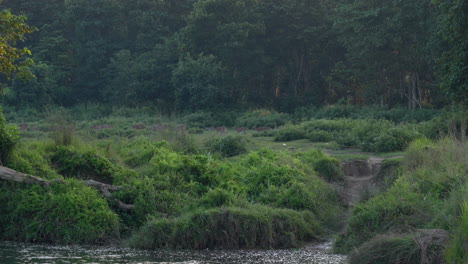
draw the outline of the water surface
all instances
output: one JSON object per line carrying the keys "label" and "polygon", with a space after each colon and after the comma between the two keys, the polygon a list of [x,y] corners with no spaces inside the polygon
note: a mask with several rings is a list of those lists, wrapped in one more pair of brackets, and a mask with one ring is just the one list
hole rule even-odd
{"label": "water surface", "polygon": [[94,264],[92,263],[101,264],[113,263],[120,264],[145,264],[160,263],[201,264],[216,263],[239,264],[244,263],[248,264],[258,263],[325,264],[342,264],[346,263],[345,256],[340,255],[329,254],[329,244],[323,244],[315,246],[309,246],[302,249],[290,250],[204,250],[200,251],[184,250],[138,250],[125,248],[113,247],[71,246],[58,246],[27,244],[7,242],[0,242],[0,263],[5,264],[47,264]]}

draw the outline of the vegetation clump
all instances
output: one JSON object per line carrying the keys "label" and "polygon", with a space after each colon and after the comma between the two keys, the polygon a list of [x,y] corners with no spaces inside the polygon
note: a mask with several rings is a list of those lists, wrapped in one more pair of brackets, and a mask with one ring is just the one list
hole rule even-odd
{"label": "vegetation clump", "polygon": [[83,185],[75,180],[67,180],[62,183],[55,183],[47,188],[37,185],[26,187],[8,183],[0,183],[0,201],[4,206],[0,210],[0,239],[29,242],[58,243],[75,244],[105,242],[118,239],[120,225],[118,216],[110,208],[106,200],[101,197],[96,191]]}
{"label": "vegetation clump", "polygon": [[134,247],[151,249],[168,247],[173,248],[212,249],[220,248],[227,249],[250,248],[288,248],[300,246],[303,242],[318,238],[321,230],[311,212],[301,212],[285,209],[274,209],[257,205],[246,208],[228,207],[215,208],[186,214],[174,219],[161,218],[151,220],[146,224],[129,240],[129,244]]}
{"label": "vegetation clump", "polygon": [[348,223],[347,234],[339,237],[335,244],[337,252],[350,252],[354,247],[359,247],[379,234],[386,234],[412,228],[437,228],[446,230],[453,235],[460,234],[457,225],[461,216],[459,212],[467,193],[467,181],[466,164],[468,164],[466,142],[458,142],[447,139],[434,143],[428,140],[419,140],[410,145],[404,159],[401,176],[391,186],[388,190],[356,206],[353,210]]}
{"label": "vegetation clump", "polygon": [[57,172],[66,176],[84,179],[94,179],[109,183],[112,183],[113,176],[117,169],[108,159],[99,155],[92,151],[82,151],[74,147],[58,146],[55,152],[51,157],[51,160],[57,169]]}
{"label": "vegetation clump", "polygon": [[239,155],[247,152],[247,140],[245,137],[237,135],[228,135],[228,136],[211,140],[211,141],[207,142],[207,150],[213,153],[218,153],[224,157],[231,157]]}
{"label": "vegetation clump", "polygon": [[19,139],[19,137],[16,130],[12,127],[8,126],[4,117],[3,114],[0,108],[0,162],[5,162],[7,159],[14,145]]}

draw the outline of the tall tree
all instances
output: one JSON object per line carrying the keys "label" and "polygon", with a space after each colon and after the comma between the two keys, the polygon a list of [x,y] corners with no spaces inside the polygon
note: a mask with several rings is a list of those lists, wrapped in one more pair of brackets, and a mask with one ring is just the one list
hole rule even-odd
{"label": "tall tree", "polygon": [[431,84],[433,80],[433,61],[427,47],[435,24],[432,18],[436,15],[428,0],[405,1],[395,0],[384,1],[370,0],[341,0],[337,6],[335,29],[338,33],[340,41],[347,51],[344,63],[345,67],[337,68],[334,75],[339,75],[337,70],[345,70],[351,67],[354,77],[350,81],[357,80],[361,83],[357,86],[364,86],[363,93],[353,95],[364,97],[360,99],[370,103],[389,104],[406,101],[409,108],[421,107],[423,102],[429,99]]}
{"label": "tall tree", "polygon": [[2,10],[0,13],[0,72],[9,80],[14,74],[18,74],[22,76],[26,76],[31,74],[26,70],[26,66],[33,64],[31,58],[24,58],[25,55],[31,55],[31,51],[27,48],[19,48],[15,46],[18,41],[24,40],[26,35],[33,32],[34,28],[25,23],[27,17],[14,15],[8,10]]}
{"label": "tall tree", "polygon": [[468,4],[466,0],[433,0],[440,12],[439,16],[440,26],[439,35],[446,40],[448,46],[441,56],[439,61],[442,86],[448,96],[454,101],[468,105]]}
{"label": "tall tree", "polygon": [[259,1],[253,0],[201,0],[194,5],[194,9],[188,18],[186,27],[182,29],[179,35],[182,53],[213,55],[225,66],[232,80],[232,84],[224,88],[226,93],[232,100],[244,103],[254,98],[258,101],[263,99],[260,92],[264,75],[264,60],[263,55],[265,27],[259,8]]}

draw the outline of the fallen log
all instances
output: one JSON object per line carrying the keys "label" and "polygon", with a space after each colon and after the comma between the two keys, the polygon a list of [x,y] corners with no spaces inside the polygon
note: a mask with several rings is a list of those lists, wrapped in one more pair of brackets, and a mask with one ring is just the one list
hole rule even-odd
{"label": "fallen log", "polygon": [[[39,177],[34,176],[22,173],[6,167],[0,165],[0,179],[3,180],[16,182],[28,184],[37,184],[46,187],[53,183],[63,183],[63,180],[46,180]],[[134,205],[124,203],[112,196],[112,192],[118,191],[123,188],[120,186],[116,186],[107,184],[92,180],[80,181],[87,186],[97,189],[102,195],[108,199],[116,201],[119,208],[126,211],[134,209]]]}

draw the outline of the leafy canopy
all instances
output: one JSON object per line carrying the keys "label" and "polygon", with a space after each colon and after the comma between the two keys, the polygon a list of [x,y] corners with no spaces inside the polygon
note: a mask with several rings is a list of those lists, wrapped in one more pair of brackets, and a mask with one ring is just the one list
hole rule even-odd
{"label": "leafy canopy", "polygon": [[25,39],[25,35],[33,32],[35,28],[27,25],[25,22],[27,18],[23,16],[18,16],[14,15],[8,10],[2,10],[0,13],[0,72],[3,73],[9,80],[15,73],[22,77],[31,76],[31,73],[26,70],[25,67],[30,65],[34,62],[29,58],[18,61],[23,55],[31,55],[31,51],[26,48],[19,48],[15,47],[16,43]]}

